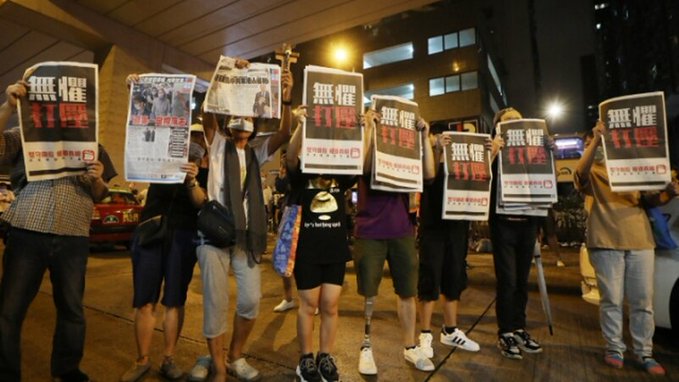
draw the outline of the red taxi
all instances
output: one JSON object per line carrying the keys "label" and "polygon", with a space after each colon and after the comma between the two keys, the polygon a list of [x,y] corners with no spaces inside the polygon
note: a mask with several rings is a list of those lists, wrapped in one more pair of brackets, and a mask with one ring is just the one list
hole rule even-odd
{"label": "red taxi", "polygon": [[129,247],[133,232],[138,224],[142,208],[132,191],[120,189],[111,189],[105,198],[94,206],[90,229],[90,244],[123,244]]}

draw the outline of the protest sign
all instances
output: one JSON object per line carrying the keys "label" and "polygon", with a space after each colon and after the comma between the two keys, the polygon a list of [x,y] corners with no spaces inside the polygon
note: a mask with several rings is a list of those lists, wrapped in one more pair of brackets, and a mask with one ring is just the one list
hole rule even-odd
{"label": "protest sign", "polygon": [[281,67],[272,64],[252,63],[246,68],[240,69],[235,68],[235,58],[221,56],[212,78],[206,95],[205,110],[213,113],[247,117],[272,118],[280,118],[281,104],[281,86],[280,82],[281,74]]}
{"label": "protest sign", "polygon": [[307,105],[307,111],[308,117],[304,120],[301,165],[302,172],[307,173],[340,174],[363,174],[363,130],[360,125],[360,117],[362,110],[363,86],[363,78],[362,74],[308,65],[305,69],[303,104]]}
{"label": "protest sign", "polygon": [[505,145],[499,156],[499,176],[500,186],[498,192],[498,199],[504,202],[535,203],[553,203],[557,201],[557,186],[552,153],[547,147],[548,131],[544,120],[536,119],[521,119],[519,120],[511,120],[499,123],[497,129],[505,141]]}
{"label": "protest sign", "polygon": [[616,191],[659,190],[664,188],[671,180],[671,174],[668,153],[667,131],[664,96],[663,92],[653,92],[624,96],[610,99],[603,102],[599,105],[600,118],[604,123],[607,130],[604,136],[604,150],[606,158],[606,164],[611,190]]}
{"label": "protest sign", "polygon": [[27,97],[21,99],[18,105],[19,120],[21,128],[22,148],[28,181],[47,180],[85,173],[87,163],[98,159],[98,65],[92,64],[69,62],[44,62],[27,69],[23,79],[29,84]]}
{"label": "protest sign", "polygon": [[373,134],[373,166],[371,180],[371,188],[387,191],[400,192],[421,192],[423,184],[422,149],[422,137],[416,127],[419,116],[418,104],[397,96],[384,96],[372,95],[372,103],[374,110],[381,114],[381,118]]}
{"label": "protest sign", "polygon": [[484,221],[488,219],[490,200],[490,188],[492,179],[490,151],[484,147],[486,140],[491,137],[487,134],[481,134],[458,132],[443,132],[451,137],[451,144],[444,147],[444,170],[445,174],[444,183],[442,218],[452,220],[479,220]]}
{"label": "protest sign", "polygon": [[131,85],[126,131],[125,150],[125,177],[127,181],[157,183],[180,183],[184,181],[186,173],[180,170],[181,165],[187,163],[190,140],[189,127],[191,123],[191,113],[190,104],[196,77],[192,75],[150,74],[139,75],[139,81]]}

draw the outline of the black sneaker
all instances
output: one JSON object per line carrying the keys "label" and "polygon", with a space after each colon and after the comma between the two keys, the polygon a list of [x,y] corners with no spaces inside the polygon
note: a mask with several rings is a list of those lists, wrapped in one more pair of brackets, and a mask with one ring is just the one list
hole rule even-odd
{"label": "black sneaker", "polygon": [[312,354],[304,355],[300,358],[300,361],[296,369],[296,375],[300,378],[300,382],[321,382],[322,380],[318,370]]}
{"label": "black sneaker", "polygon": [[89,382],[91,381],[89,377],[79,369],[77,369],[61,375],[53,379],[56,382]]}
{"label": "black sneaker", "polygon": [[529,335],[529,333],[522,329],[514,331],[513,336],[517,343],[520,349],[528,353],[538,353],[542,352],[541,345]]}
{"label": "black sneaker", "polygon": [[334,358],[330,354],[324,353],[319,352],[316,361],[323,382],[334,382],[339,381],[339,377],[337,367],[336,367]]}
{"label": "black sneaker", "polygon": [[497,346],[500,350],[502,355],[508,358],[515,359],[522,359],[522,355],[516,340],[512,334],[508,334],[504,335],[500,335],[498,339]]}

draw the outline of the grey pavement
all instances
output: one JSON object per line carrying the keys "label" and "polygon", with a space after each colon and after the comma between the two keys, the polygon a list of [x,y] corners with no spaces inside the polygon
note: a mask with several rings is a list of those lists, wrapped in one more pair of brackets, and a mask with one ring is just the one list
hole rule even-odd
{"label": "grey pavement", "polygon": [[[554,336],[550,336],[543,316],[533,270],[528,311],[528,331],[544,345],[544,353],[525,355],[521,361],[502,358],[495,346],[496,332],[494,305],[495,286],[492,259],[489,254],[469,253],[469,287],[462,295],[458,320],[460,328],[481,345],[480,353],[472,353],[448,348],[438,342],[438,334],[435,329],[434,359],[437,369],[430,373],[418,371],[404,362],[393,287],[387,269],[381,286],[372,325],[372,342],[379,373],[376,377],[362,377],[357,370],[359,350],[363,332],[363,300],[356,292],[356,281],[352,263],[348,262],[348,271],[340,302],[340,316],[335,355],[343,381],[518,381],[679,380],[679,345],[671,340],[667,331],[658,331],[656,335],[656,358],[667,367],[669,374],[666,378],[651,378],[630,360],[623,370],[614,370],[605,366],[601,360],[604,343],[599,330],[597,307],[586,303],[580,298],[578,260],[576,250],[567,250],[564,255],[568,268],[556,268],[548,253],[545,257],[546,275],[555,323]],[[121,249],[117,251],[93,251],[89,259],[85,302],[88,327],[85,354],[81,367],[96,381],[116,381],[137,357],[133,329],[131,265],[128,253]],[[282,282],[272,269],[269,256],[265,256],[262,264],[263,278],[260,315],[245,351],[249,362],[260,370],[264,381],[295,381],[294,371],[299,355],[296,339],[296,310],[275,314],[271,309],[282,300]],[[47,274],[40,291],[29,311],[23,330],[23,375],[25,381],[49,381],[49,358],[54,320],[50,281]],[[197,356],[207,353],[202,331],[202,297],[199,270],[196,265],[187,303],[184,329],[177,348],[176,363],[188,372]],[[158,308],[151,358],[155,366],[145,377],[144,381],[162,381],[158,369],[162,351],[162,307]],[[432,321],[434,328],[443,322],[441,311],[437,308]],[[316,321],[315,343],[317,347],[319,317]],[[233,297],[235,286],[232,280],[229,293]]]}

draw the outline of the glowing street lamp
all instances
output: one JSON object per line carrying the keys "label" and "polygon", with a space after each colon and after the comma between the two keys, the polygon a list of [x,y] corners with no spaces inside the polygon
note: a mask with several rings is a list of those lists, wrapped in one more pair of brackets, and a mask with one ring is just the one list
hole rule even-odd
{"label": "glowing street lamp", "polygon": [[564,111],[564,105],[558,101],[552,101],[548,106],[546,111],[547,117],[548,117],[553,120],[555,120],[559,118],[563,115]]}

